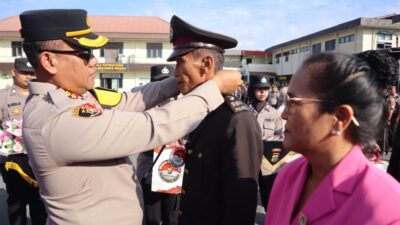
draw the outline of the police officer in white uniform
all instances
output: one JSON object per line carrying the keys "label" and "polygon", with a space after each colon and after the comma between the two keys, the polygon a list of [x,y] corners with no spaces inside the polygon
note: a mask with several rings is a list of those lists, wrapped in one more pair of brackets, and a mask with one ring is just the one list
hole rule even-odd
{"label": "police officer in white uniform", "polygon": [[271,85],[270,85],[266,76],[262,75],[250,75],[249,89],[248,93],[251,105],[254,109],[255,114],[262,131],[262,138],[264,142],[264,155],[262,160],[260,176],[259,177],[259,187],[261,199],[261,202],[265,209],[268,201],[268,195],[271,190],[273,181],[275,177],[274,174],[277,166],[271,164],[272,154],[273,149],[265,142],[282,141],[283,135],[283,122],[280,116],[280,112],[272,106],[267,101]]}
{"label": "police officer in white uniform", "polygon": [[[21,153],[13,152],[7,157],[0,156],[0,171],[4,182],[5,182],[8,195],[7,201],[9,222],[12,225],[27,225],[27,212],[26,207],[29,205],[30,218],[33,225],[41,225],[45,224],[47,216],[43,203],[40,197],[38,187],[29,164],[28,156],[24,150],[20,149]],[[35,78],[34,71],[30,64],[26,58],[16,58],[13,67],[11,71],[13,75],[14,83],[11,87],[4,89],[0,91],[0,129],[7,130],[6,122],[10,122],[14,120],[22,120],[22,114],[26,99],[29,93],[28,86],[28,82]]]}
{"label": "police officer in white uniform", "polygon": [[24,114],[23,134],[33,171],[38,181],[42,196],[49,214],[47,224],[63,224],[108,225],[141,224],[143,216],[143,203],[141,187],[137,183],[134,168],[127,156],[140,152],[177,140],[194,129],[205,116],[224,102],[221,93],[230,93],[242,83],[238,72],[222,72],[214,79],[201,85],[187,95],[162,107],[151,109],[161,102],[178,94],[177,81],[174,77],[135,88],[129,93],[122,94],[117,105],[110,110],[102,108],[99,102],[88,91],[93,88],[96,72],[97,59],[92,55],[92,49],[103,47],[109,41],[106,37],[92,33],[86,10],[72,9],[35,10],[23,12],[20,17],[24,51],[35,70],[38,81],[29,83],[30,95],[25,105]]}

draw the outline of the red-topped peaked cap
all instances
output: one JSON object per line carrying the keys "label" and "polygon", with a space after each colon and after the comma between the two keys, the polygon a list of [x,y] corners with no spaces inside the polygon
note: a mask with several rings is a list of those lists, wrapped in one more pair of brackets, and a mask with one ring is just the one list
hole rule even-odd
{"label": "red-topped peaked cap", "polygon": [[173,45],[173,52],[166,61],[175,61],[175,57],[185,54],[195,49],[200,48],[204,48],[213,49],[222,53],[226,52],[223,50],[236,47],[238,43],[236,39],[220,34],[204,30],[196,27],[186,22],[175,15],[171,18],[170,25],[170,41]]}

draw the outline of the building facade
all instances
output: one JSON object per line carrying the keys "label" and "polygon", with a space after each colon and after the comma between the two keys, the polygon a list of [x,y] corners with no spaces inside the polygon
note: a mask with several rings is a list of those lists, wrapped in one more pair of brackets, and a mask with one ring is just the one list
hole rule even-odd
{"label": "building facade", "polygon": [[[175,62],[167,62],[166,60],[172,52],[172,46],[169,40],[170,23],[158,17],[132,16],[89,16],[88,20],[94,32],[101,34],[109,38],[109,43],[101,49],[94,50],[93,53],[98,60],[95,85],[121,91],[127,91],[134,87],[148,83],[150,80],[150,67],[159,64],[175,64]],[[20,57],[25,57],[22,47],[22,40],[19,33],[20,25],[18,15],[0,20],[0,89],[12,85],[10,68],[12,67],[15,58]],[[244,74],[243,78],[247,81],[250,74],[262,73],[269,76],[272,81],[276,75],[275,68],[272,64],[272,53],[267,51],[234,50],[228,50],[225,54],[225,68],[239,70]]]}
{"label": "building facade", "polygon": [[376,18],[360,18],[337,25],[299,38],[294,40],[273,46],[265,50],[272,52],[273,60],[272,60],[275,67],[278,81],[282,84],[287,84],[291,77],[307,57],[312,54],[324,51],[334,51],[351,54],[368,50],[372,50],[390,48],[395,48],[399,47],[400,26],[400,15],[394,14]]}
{"label": "building facade", "polygon": [[[110,39],[108,44],[102,48],[94,50],[94,55],[98,58],[96,85],[123,91],[129,90],[133,87],[144,84],[150,81],[150,67],[159,64],[167,64],[166,60],[172,51],[172,46],[169,41],[169,31],[170,27],[168,22],[157,17],[125,16],[89,16],[89,22],[94,32],[104,35]],[[14,16],[6,19],[0,20],[0,88],[11,85],[12,82],[10,70],[16,57],[25,57],[22,47],[22,40],[19,33],[20,26],[18,16]]]}
{"label": "building facade", "polygon": [[276,72],[275,67],[272,63],[272,52],[267,51],[247,50],[227,50],[225,53],[225,65],[224,63],[225,68],[236,68],[240,70],[243,76],[243,80],[247,83],[249,80],[249,76],[254,74],[261,74],[267,76],[271,84],[275,82]]}

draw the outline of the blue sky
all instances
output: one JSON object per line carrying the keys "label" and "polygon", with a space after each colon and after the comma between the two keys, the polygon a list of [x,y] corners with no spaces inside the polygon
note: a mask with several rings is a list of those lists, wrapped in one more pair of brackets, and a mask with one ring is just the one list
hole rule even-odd
{"label": "blue sky", "polygon": [[24,10],[51,8],[82,8],[87,10],[90,15],[121,15],[144,16],[157,16],[167,21],[175,14],[198,27],[231,36],[239,40],[237,49],[254,50],[263,50],[274,45],[287,41],[345,22],[361,17],[375,17],[393,13],[400,13],[400,0],[244,0],[188,0],[184,1],[174,0],[85,0],[0,0],[0,19],[19,14]]}

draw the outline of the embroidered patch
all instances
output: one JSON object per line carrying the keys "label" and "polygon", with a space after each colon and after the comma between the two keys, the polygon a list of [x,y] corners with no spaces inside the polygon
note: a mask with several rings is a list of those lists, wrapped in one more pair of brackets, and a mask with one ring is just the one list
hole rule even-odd
{"label": "embroidered patch", "polygon": [[12,112],[14,115],[18,115],[23,111],[19,108],[14,108],[12,111]]}
{"label": "embroidered patch", "polygon": [[101,108],[96,105],[92,103],[85,103],[85,104],[78,106],[72,109],[72,115],[75,117],[86,117],[84,118],[96,117],[102,115],[103,111]]}

